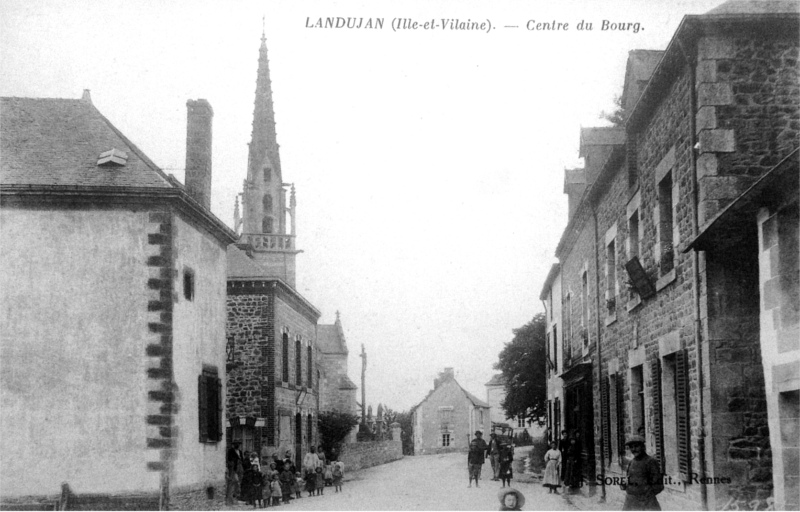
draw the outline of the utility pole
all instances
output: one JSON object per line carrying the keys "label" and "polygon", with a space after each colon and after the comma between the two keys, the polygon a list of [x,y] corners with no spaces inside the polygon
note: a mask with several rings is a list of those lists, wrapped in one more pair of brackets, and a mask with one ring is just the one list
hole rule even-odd
{"label": "utility pole", "polygon": [[366,414],[365,385],[365,377],[367,361],[367,355],[365,351],[364,345],[362,343],[361,348],[361,354],[358,356],[362,358],[361,385],[361,393],[362,397],[361,406],[361,424],[364,425],[366,424]]}

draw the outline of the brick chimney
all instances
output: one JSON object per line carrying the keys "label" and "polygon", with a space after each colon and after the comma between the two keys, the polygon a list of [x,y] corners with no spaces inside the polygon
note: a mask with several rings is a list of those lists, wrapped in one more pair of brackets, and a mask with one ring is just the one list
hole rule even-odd
{"label": "brick chimney", "polygon": [[438,388],[441,384],[448,380],[454,379],[454,371],[453,367],[446,367],[443,371],[439,373],[438,377],[434,381],[434,389]]}
{"label": "brick chimney", "polygon": [[203,99],[187,100],[187,131],[185,185],[188,193],[206,209],[210,209],[212,158],[212,126],[213,110],[207,100]]}

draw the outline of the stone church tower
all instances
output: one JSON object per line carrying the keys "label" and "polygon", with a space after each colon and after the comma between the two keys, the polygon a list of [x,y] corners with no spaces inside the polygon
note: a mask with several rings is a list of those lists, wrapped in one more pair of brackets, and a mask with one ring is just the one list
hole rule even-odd
{"label": "stone church tower", "polygon": [[[266,43],[266,38],[262,32],[258,70],[252,134],[249,149],[247,178],[243,187],[243,218],[238,219],[238,206],[235,214],[237,231],[241,225],[240,244],[246,244],[252,256],[266,271],[268,277],[278,277],[291,286],[295,287],[295,257],[298,252],[295,247],[295,210],[296,206],[294,186],[283,182],[276,128]],[[288,208],[286,198],[286,187],[291,187]],[[289,227],[287,231],[287,216]]]}

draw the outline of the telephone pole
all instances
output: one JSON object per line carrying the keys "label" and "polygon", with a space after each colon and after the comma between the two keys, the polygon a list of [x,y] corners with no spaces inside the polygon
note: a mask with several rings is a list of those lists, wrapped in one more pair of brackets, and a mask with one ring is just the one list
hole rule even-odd
{"label": "telephone pole", "polygon": [[361,393],[362,397],[361,406],[361,424],[364,425],[366,424],[366,415],[365,386],[365,377],[367,361],[367,355],[365,351],[364,345],[362,343],[361,348],[361,354],[358,356],[362,358],[361,385]]}

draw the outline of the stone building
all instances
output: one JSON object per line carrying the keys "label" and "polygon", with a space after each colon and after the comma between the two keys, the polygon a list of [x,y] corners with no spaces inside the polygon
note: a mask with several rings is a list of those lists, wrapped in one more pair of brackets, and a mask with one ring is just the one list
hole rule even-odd
{"label": "stone building", "polygon": [[299,461],[310,445],[319,444],[317,420],[320,403],[320,376],[317,323],[321,313],[295,290],[295,259],[298,252],[295,245],[295,194],[292,186],[288,207],[279,154],[266,44],[266,38],[262,35],[258,64],[252,136],[249,147],[248,170],[243,193],[243,217],[235,220],[237,229],[243,228],[238,242],[228,250],[228,322],[227,326],[228,384],[226,411],[228,441],[241,440],[245,451],[255,451],[267,456],[277,452],[282,456],[289,449]]}
{"label": "stone building", "polygon": [[491,426],[489,405],[462,388],[455,379],[453,368],[445,368],[434,381],[434,389],[430,391],[423,401],[411,408],[414,440],[414,453],[418,455],[459,451],[466,451],[475,431],[480,430],[487,434]]}
{"label": "stone building", "polygon": [[533,437],[541,436],[544,433],[545,427],[541,426],[537,421],[522,417],[507,417],[505,412],[501,404],[506,395],[505,380],[501,374],[495,374],[485,385],[487,392],[487,398],[486,402],[490,408],[490,428],[496,424],[511,427],[513,430],[513,435],[520,435],[524,432]]}
{"label": "stone building", "polygon": [[0,334],[0,408],[0,499],[4,508],[62,507],[100,509],[181,507],[188,500],[205,499],[224,490],[225,447],[220,414],[224,395],[225,297],[225,251],[236,235],[209,211],[212,109],[206,100],[188,101],[186,188],[159,168],[94,107],[86,90],[82,99],[1,98],[0,107],[0,221],[3,242],[0,246]]}
{"label": "stone building", "polygon": [[357,414],[361,411],[356,402],[356,393],[358,388],[348,376],[348,349],[342,326],[339,312],[336,312],[336,322],[332,325],[322,324],[317,326],[317,342],[319,350],[318,362],[321,374],[320,391],[320,411],[333,411]]}
{"label": "stone building", "polygon": [[[758,281],[759,302],[746,310],[739,308],[731,312],[759,325],[760,348],[767,399],[766,408],[772,463],[775,508],[779,510],[797,510],[800,506],[800,463],[798,458],[800,438],[800,331],[799,327],[800,309],[800,253],[798,203],[800,196],[800,163],[795,150],[710,221],[686,249],[705,252],[706,261],[730,261],[732,256],[750,263],[736,273],[737,283],[728,283],[729,289],[745,284],[753,288]],[[764,453],[765,445],[753,435],[762,433],[767,427],[753,425],[746,430],[745,435],[736,441],[736,454]],[[747,381],[748,376],[736,374],[720,376],[728,379],[734,389]],[[730,358],[752,357],[750,352],[740,350]],[[746,390],[730,393],[734,396],[744,395]],[[752,293],[752,290],[736,290],[740,293]],[[760,411],[759,420],[763,420],[764,411]],[[731,307],[723,302],[720,309]]]}
{"label": "stone building", "polygon": [[560,433],[564,428],[562,412],[562,406],[564,399],[564,389],[561,385],[560,375],[564,365],[563,351],[559,342],[559,323],[561,319],[561,285],[560,264],[553,264],[548,274],[539,298],[545,304],[546,326],[546,350],[547,364],[546,368],[547,388],[547,420],[546,427],[550,441],[551,440],[560,438]]}
{"label": "stone building", "polygon": [[[577,429],[583,441],[585,477],[590,483],[625,474],[625,435],[644,433],[648,451],[659,459],[668,484],[659,499],[665,508],[720,508],[778,500],[779,506],[795,502],[784,493],[797,483],[796,449],[790,440],[779,457],[771,443],[782,432],[795,432],[797,377],[789,377],[796,344],[786,342],[796,327],[791,292],[783,295],[789,306],[779,305],[774,291],[780,282],[790,290],[797,258],[785,256],[798,246],[788,226],[795,225],[796,189],[752,218],[721,214],[730,204],[758,200],[743,193],[763,176],[797,173],[796,163],[783,163],[791,172],[775,168],[798,147],[800,103],[797,62],[800,41],[798,4],[780,1],[750,2],[732,0],[702,15],[686,16],[664,52],[630,53],[622,103],[628,106],[624,128],[582,128],[580,143],[585,168],[567,171],[564,188],[570,199],[570,219],[556,252],[560,266],[560,318],[555,320],[564,364],[552,386],[563,388],[563,404],[552,420],[560,416],[566,429]],[[748,235],[734,249],[717,246],[713,235],[690,251],[690,245],[721,216],[728,228]],[[779,219],[766,232],[780,234],[784,243],[769,243],[759,252],[758,232],[771,217]],[[545,286],[542,296],[557,295],[554,281]],[[604,486],[611,499],[620,498],[617,486]]]}

